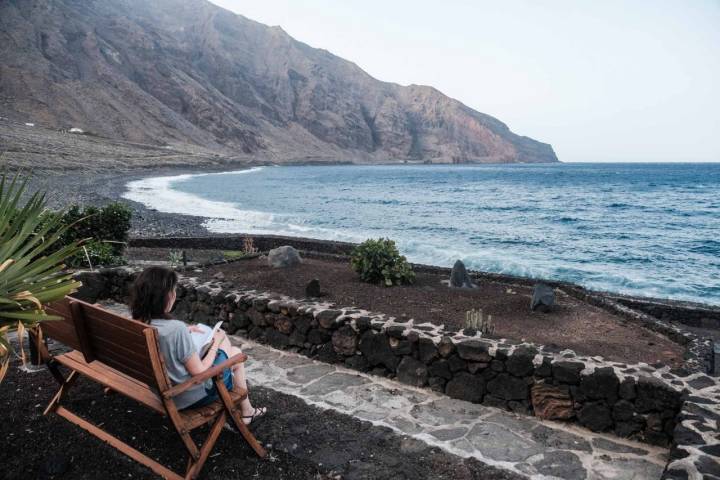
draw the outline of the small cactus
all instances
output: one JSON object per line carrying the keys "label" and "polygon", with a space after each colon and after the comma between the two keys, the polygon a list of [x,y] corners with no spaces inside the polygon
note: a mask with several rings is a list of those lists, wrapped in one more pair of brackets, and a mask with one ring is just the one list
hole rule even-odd
{"label": "small cactus", "polygon": [[465,327],[469,329],[475,329],[486,335],[492,335],[495,331],[495,327],[492,319],[492,315],[488,315],[485,319],[482,309],[473,309],[466,312]]}

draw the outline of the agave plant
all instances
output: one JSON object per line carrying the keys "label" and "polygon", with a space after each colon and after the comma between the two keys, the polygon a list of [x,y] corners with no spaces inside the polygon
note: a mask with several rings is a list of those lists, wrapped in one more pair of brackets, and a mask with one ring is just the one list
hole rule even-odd
{"label": "agave plant", "polygon": [[62,215],[47,214],[45,193],[35,192],[21,207],[21,201],[27,185],[27,179],[21,182],[18,174],[9,183],[4,173],[0,178],[0,382],[6,373],[11,351],[8,335],[10,331],[17,330],[19,338],[23,339],[24,331],[35,326],[40,322],[58,318],[45,312],[45,305],[75,291],[82,284],[73,279],[71,274],[65,270],[64,259],[78,252],[80,242],[75,242],[59,248],[56,244],[70,226],[62,224]]}

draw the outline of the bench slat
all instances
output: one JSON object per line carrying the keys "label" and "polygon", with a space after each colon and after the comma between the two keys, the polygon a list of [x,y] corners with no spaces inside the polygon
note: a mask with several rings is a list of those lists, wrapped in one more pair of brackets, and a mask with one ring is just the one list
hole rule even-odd
{"label": "bench slat", "polygon": [[71,369],[75,370],[97,382],[137,401],[151,408],[161,414],[166,415],[166,410],[161,399],[156,392],[147,385],[143,384],[132,378],[129,378],[111,367],[97,360],[89,364],[84,361],[80,352],[76,351],[54,357],[60,363]]}

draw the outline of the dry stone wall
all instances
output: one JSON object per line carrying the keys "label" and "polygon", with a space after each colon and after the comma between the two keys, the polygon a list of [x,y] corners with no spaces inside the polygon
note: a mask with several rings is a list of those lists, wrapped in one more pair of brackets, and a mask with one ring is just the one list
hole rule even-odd
{"label": "dry stone wall", "polygon": [[[575,422],[593,431],[603,431],[657,445],[671,445],[671,458],[664,478],[711,478],[719,474],[720,437],[718,433],[720,390],[717,379],[696,371],[672,372],[668,367],[656,368],[643,363],[631,365],[578,355],[569,350],[556,352],[537,345],[484,338],[472,331],[454,331],[428,323],[419,324],[356,308],[343,307],[313,299],[296,299],[274,293],[235,289],[232,285],[218,282],[203,283],[193,278],[181,278],[174,315],[184,320],[212,324],[222,318],[228,331],[283,349],[291,349],[310,357],[378,375],[391,376],[405,383],[442,392],[452,397],[546,418]],[[107,297],[123,300],[133,273],[128,269],[113,269],[94,274],[85,274],[86,290],[81,293],[88,299]]]}

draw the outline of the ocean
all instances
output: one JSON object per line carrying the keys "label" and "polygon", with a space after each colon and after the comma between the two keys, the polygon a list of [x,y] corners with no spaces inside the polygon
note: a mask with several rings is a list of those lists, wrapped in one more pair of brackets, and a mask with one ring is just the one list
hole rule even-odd
{"label": "ocean", "polygon": [[209,217],[204,225],[212,232],[277,234],[356,242],[372,237],[388,237],[396,241],[401,252],[414,262],[450,267],[459,258],[471,269],[532,277],[569,281],[594,289],[634,295],[676,299],[720,305],[720,164],[605,164],[567,163],[535,165],[462,165],[332,166],[260,167],[245,171],[149,178],[129,183],[125,197],[161,211]]}

